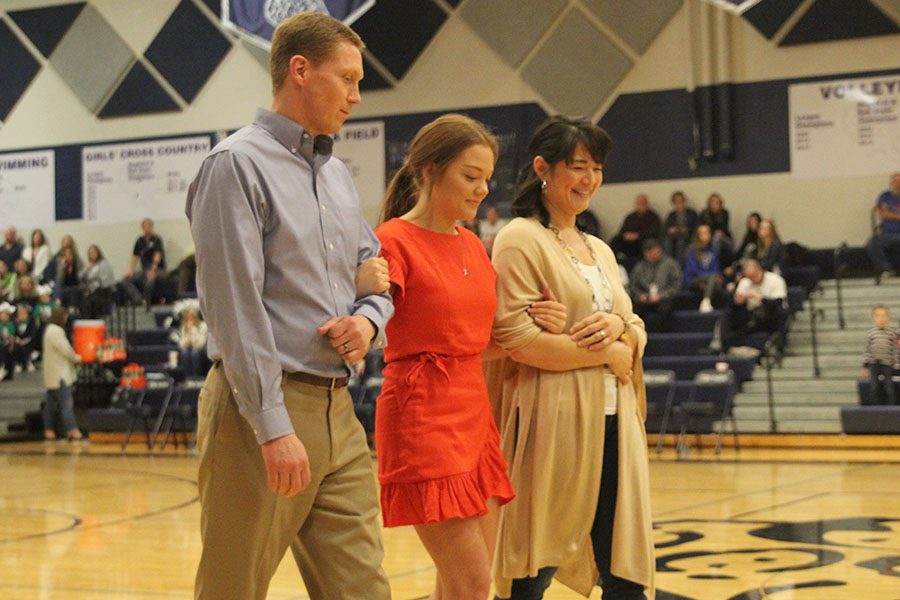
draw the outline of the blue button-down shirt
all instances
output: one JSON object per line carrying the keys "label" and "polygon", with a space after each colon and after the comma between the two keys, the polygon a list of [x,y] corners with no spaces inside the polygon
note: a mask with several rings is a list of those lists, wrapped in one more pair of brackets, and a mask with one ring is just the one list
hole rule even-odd
{"label": "blue button-down shirt", "polygon": [[393,309],[388,294],[356,298],[355,271],[360,262],[377,255],[380,247],[376,237],[362,217],[358,196],[346,166],[331,155],[331,139],[326,136],[311,137],[298,123],[278,114],[259,108],[254,121],[213,148],[190,187],[186,209],[196,247],[198,295],[210,331],[209,356],[214,359],[221,358],[238,407],[261,443],[294,432],[281,393],[282,372],[304,372],[327,377],[348,376],[348,369],[327,338],[315,330],[334,316],[359,315],[367,317],[378,331],[374,346],[384,346],[384,326]]}

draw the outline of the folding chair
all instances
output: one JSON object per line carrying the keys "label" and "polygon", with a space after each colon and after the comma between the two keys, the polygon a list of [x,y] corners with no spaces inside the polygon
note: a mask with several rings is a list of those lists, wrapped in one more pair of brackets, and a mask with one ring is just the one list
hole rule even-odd
{"label": "folding chair", "polygon": [[647,406],[647,413],[646,428],[648,432],[658,432],[657,453],[661,453],[663,448],[663,442],[675,398],[676,380],[675,372],[670,370],[650,370],[644,372],[644,381],[646,390]]}
{"label": "folding chair", "polygon": [[736,390],[736,379],[733,371],[720,372],[713,370],[705,370],[696,373],[688,400],[675,407],[675,413],[679,416],[680,428],[677,444],[677,451],[680,456],[686,449],[684,440],[686,432],[696,433],[699,448],[699,433],[713,432],[713,421],[719,420],[719,428],[716,445],[716,455],[721,452],[726,419],[731,420],[735,449],[739,449],[736,422],[733,413],[733,400]]}
{"label": "folding chair", "polygon": [[[173,427],[176,422],[181,426],[175,428],[175,445],[178,446],[178,431],[182,431],[185,448],[193,448],[196,444],[196,431],[199,396],[204,383],[204,379],[186,379],[182,384],[177,386],[172,400],[163,415],[162,421],[164,425],[163,434],[160,449],[164,450]],[[188,432],[192,433],[190,442],[188,442]]]}
{"label": "folding chair", "polygon": [[147,436],[147,448],[152,450],[155,434],[159,432],[160,425],[172,397],[174,389],[174,382],[170,377],[162,373],[146,373],[146,384],[144,390],[138,390],[130,395],[126,411],[131,418],[120,448],[124,451],[136,424],[140,421]]}

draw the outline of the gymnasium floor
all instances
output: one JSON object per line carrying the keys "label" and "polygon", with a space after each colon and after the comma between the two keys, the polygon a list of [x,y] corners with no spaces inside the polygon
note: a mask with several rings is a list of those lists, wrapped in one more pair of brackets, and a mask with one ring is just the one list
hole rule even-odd
{"label": "gymnasium floor", "polygon": [[[668,452],[650,461],[660,599],[812,599],[900,600],[900,450],[741,450],[739,455],[726,448],[717,460],[711,450],[692,453],[688,460],[678,461]],[[146,454],[135,444],[123,456],[116,445],[55,443],[0,444],[0,598],[15,600],[192,598],[193,575],[199,551],[196,457],[180,452]],[[385,531],[386,567],[396,599],[409,600],[427,596],[433,584],[434,568],[410,527]],[[288,555],[271,584],[270,600],[307,599],[299,575]],[[581,597],[555,582],[545,598],[572,599]]]}

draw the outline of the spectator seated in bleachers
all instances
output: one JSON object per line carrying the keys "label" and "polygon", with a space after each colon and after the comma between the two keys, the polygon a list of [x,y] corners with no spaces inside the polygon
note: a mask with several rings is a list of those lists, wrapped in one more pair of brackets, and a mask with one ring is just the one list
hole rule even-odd
{"label": "spectator seated in bleachers", "polygon": [[638,194],[635,199],[635,210],[626,216],[619,231],[611,241],[610,246],[620,261],[624,258],[633,259],[639,259],[642,254],[642,244],[649,239],[658,239],[661,233],[661,220],[657,213],[650,208],[648,198],[645,194]]}
{"label": "spectator seated in bleachers", "polygon": [[77,249],[74,239],[71,235],[67,234],[60,239],[60,249],[51,259],[41,274],[38,281],[42,284],[49,284],[55,286],[62,261],[64,252],[66,248],[71,248],[75,257],[76,263],[76,269],[80,272],[83,267]]}
{"label": "spectator seated in bleachers", "polygon": [[20,373],[23,369],[31,373],[35,370],[31,357],[36,345],[35,335],[36,331],[29,306],[25,304],[18,304],[16,308],[14,323],[15,331],[11,341],[10,350],[14,373]]}
{"label": "spectator seated in bleachers", "polygon": [[38,294],[33,277],[29,274],[17,277],[13,299],[16,304],[23,304],[27,305],[29,312],[38,302]]}
{"label": "spectator seated in bleachers", "polygon": [[713,247],[711,229],[706,225],[701,225],[696,228],[691,245],[685,255],[684,284],[685,289],[693,289],[701,292],[703,296],[699,306],[699,312],[711,312],[715,306],[723,305],[724,295],[724,281],[718,255]]}
{"label": "spectator seated in bleachers", "polygon": [[900,269],[900,172],[894,172],[890,180],[889,189],[881,193],[877,200],[875,210],[880,221],[880,225],[867,245],[867,249],[878,273],[881,278],[892,276]]}
{"label": "spectator seated in bleachers", "polygon": [[51,250],[41,229],[36,229],[32,231],[31,240],[31,244],[25,247],[22,254],[22,258],[26,260],[31,266],[31,273],[36,281],[40,281],[44,270],[50,262],[52,258]]}
{"label": "spectator seated in bleachers", "polygon": [[11,271],[8,266],[4,261],[0,260],[0,302],[12,300],[15,294],[17,276],[16,276],[15,272]]}
{"label": "spectator seated in bleachers", "polygon": [[[138,294],[129,288],[131,298],[139,303],[141,297],[148,306],[154,299],[155,284],[157,276],[165,270],[166,263],[164,246],[161,238],[154,233],[154,221],[146,217],[141,224],[143,234],[135,242],[128,270],[124,275],[123,281],[137,290]],[[140,265],[140,271],[136,270]]]}
{"label": "spectator seated in bleachers", "polygon": [[485,218],[479,220],[478,230],[480,238],[489,257],[491,255],[494,239],[499,231],[508,223],[508,219],[501,219],[498,211],[495,206],[489,206],[485,214]]}
{"label": "spectator seated in bleachers", "polygon": [[785,254],[784,247],[779,237],[773,220],[769,219],[765,219],[760,222],[758,230],[758,236],[756,252],[752,257],[756,260],[765,271],[770,271],[778,274],[782,274],[785,264]]}
{"label": "spectator seated in bleachers", "polygon": [[734,292],[731,313],[731,332],[735,335],[743,335],[760,332],[771,333],[782,331],[787,317],[787,287],[785,281],[779,274],[769,271],[764,271],[759,263],[752,259],[744,260],[742,269],[743,275]]}
{"label": "spectator seated in bleachers", "polygon": [[752,212],[747,217],[745,234],[739,247],[734,251],[733,256],[734,262],[723,270],[727,279],[732,280],[740,273],[742,259],[751,258],[755,256],[758,240],[758,229],[762,219],[761,215],[757,212]]}
{"label": "spectator seated in bleachers", "polygon": [[16,308],[7,302],[2,302],[0,305],[0,381],[13,378],[13,371],[12,352],[13,342],[16,332],[16,327],[12,316]]}
{"label": "spectator seated in bleachers", "polygon": [[109,314],[116,281],[112,267],[97,245],[91,245],[87,252],[87,262],[80,277],[81,297],[80,311],[82,316],[89,319],[101,318]]}
{"label": "spectator seated in bleachers", "polygon": [[47,324],[53,311],[58,305],[56,301],[52,297],[52,288],[48,285],[41,285],[36,288],[37,296],[37,301],[32,310],[32,320],[35,325],[35,337],[36,339],[35,350],[38,355],[33,357],[34,361],[43,351],[42,345],[44,332]]}
{"label": "spectator seated in bleachers", "polygon": [[898,346],[900,331],[890,324],[891,317],[889,309],[886,305],[880,304],[873,307],[872,312],[873,327],[868,331],[863,361],[862,377],[870,380],[869,393],[870,397],[868,404],[875,405],[893,405],[897,404],[894,384],[892,378],[894,369],[900,369],[900,350]]}
{"label": "spectator seated in bleachers", "polygon": [[683,263],[685,254],[699,222],[699,218],[696,212],[687,206],[687,200],[685,194],[679,190],[671,195],[671,201],[673,209],[667,216],[665,224],[666,242],[666,253],[670,256]]}
{"label": "spectator seated in bleachers", "polygon": [[729,224],[729,213],[724,207],[723,200],[720,194],[713,193],[708,197],[707,206],[700,214],[698,223],[710,226],[712,234],[712,243],[718,254],[722,264],[726,265],[732,263],[734,247]]}
{"label": "spectator seated in bleachers", "polygon": [[57,270],[54,287],[54,294],[62,307],[78,307],[80,303],[80,281],[83,270],[83,263],[77,255],[74,245],[66,247],[61,250],[60,258],[57,264]]}
{"label": "spectator seated in bleachers", "polygon": [[181,312],[181,325],[176,334],[180,357],[180,363],[188,377],[202,375],[204,363],[206,359],[206,346],[208,338],[208,327],[200,317],[199,308],[195,305],[189,305]]}
{"label": "spectator seated in bleachers", "polygon": [[16,261],[22,257],[24,246],[18,238],[16,227],[8,227],[5,232],[4,242],[0,247],[0,262],[4,262],[10,271],[13,271],[13,267]]}
{"label": "spectator seated in bleachers", "polygon": [[668,327],[676,296],[681,288],[682,280],[682,271],[676,260],[664,254],[661,243],[656,239],[651,238],[643,241],[643,259],[635,266],[630,275],[630,289],[635,311],[644,321],[647,332],[663,331]]}

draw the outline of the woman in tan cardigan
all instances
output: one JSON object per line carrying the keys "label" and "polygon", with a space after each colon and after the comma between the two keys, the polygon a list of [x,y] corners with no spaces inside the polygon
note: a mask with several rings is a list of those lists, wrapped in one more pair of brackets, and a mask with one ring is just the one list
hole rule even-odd
{"label": "woman in tan cardigan", "polygon": [[[531,162],[512,208],[518,216],[496,237],[493,260],[497,274],[498,308],[492,337],[510,356],[487,367],[488,384],[517,498],[501,510],[493,576],[499,597],[518,599],[540,598],[553,577],[587,597],[601,575],[604,598],[626,599],[652,597],[654,565],[647,448],[644,426],[646,403],[640,362],[647,336],[621,283],[614,255],[606,244],[577,230],[575,220],[602,182],[602,165],[612,144],[604,131],[585,120],[553,116],[538,129],[529,147]],[[540,299],[546,286],[568,310],[567,334],[554,334],[541,330],[528,315],[529,305]]]}

